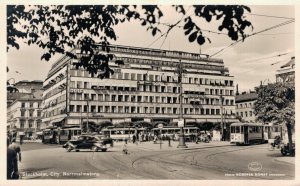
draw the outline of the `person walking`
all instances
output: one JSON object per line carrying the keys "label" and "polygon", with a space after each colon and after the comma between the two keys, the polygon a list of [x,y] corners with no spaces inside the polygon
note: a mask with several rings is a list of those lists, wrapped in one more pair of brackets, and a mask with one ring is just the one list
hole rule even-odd
{"label": "person walking", "polygon": [[17,153],[18,158],[16,159],[19,160],[21,163],[21,158],[22,160],[21,155],[21,150],[20,146],[16,144],[16,138],[12,138],[11,142],[13,142],[7,147],[13,150]]}
{"label": "person walking", "polygon": [[17,154],[15,150],[11,150],[13,149],[9,148],[10,142],[8,138],[7,139],[7,179],[19,179],[18,164],[17,158]]}
{"label": "person walking", "polygon": [[168,142],[168,146],[171,147],[171,138],[168,134],[167,138]]}

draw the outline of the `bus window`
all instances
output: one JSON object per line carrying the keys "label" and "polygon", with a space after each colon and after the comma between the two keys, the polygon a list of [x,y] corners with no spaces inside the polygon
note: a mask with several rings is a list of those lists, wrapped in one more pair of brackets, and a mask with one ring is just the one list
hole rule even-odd
{"label": "bus window", "polygon": [[240,126],[236,126],[236,133],[240,133]]}

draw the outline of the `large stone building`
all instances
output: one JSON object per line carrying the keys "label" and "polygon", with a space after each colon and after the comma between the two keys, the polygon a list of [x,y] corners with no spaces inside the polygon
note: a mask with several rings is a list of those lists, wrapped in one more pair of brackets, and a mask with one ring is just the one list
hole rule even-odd
{"label": "large stone building", "polygon": [[8,97],[7,114],[7,129],[10,131],[16,131],[20,135],[24,135],[26,140],[26,138],[30,139],[32,137],[36,137],[36,134],[41,130],[42,120],[42,106],[41,108],[42,102],[42,81],[31,81],[33,82],[25,81],[20,82],[16,83],[17,88],[19,92],[7,93]]}
{"label": "large stone building", "polygon": [[[233,78],[221,59],[214,59],[205,57],[199,54],[183,52],[152,49],[111,45],[111,52],[115,56],[114,60],[123,60],[125,64],[121,66],[116,65],[114,61],[108,62],[115,72],[110,79],[100,79],[93,76],[83,69],[76,69],[73,64],[78,61],[65,56],[54,63],[48,74],[43,86],[45,90],[43,94],[43,122],[45,126],[58,125],[62,126],[67,125],[80,125],[84,123],[100,123],[104,121],[109,121],[116,123],[130,121],[139,121],[141,120],[151,122],[159,121],[170,122],[177,122],[179,117],[179,97],[180,89],[178,81],[178,77],[175,73],[181,59],[183,67],[186,71],[183,76],[182,84],[183,98],[183,116],[185,123],[194,122],[221,122],[221,96],[223,96],[223,111],[227,122],[231,122],[235,121],[235,102]],[[71,51],[80,58],[79,50],[75,49]]]}

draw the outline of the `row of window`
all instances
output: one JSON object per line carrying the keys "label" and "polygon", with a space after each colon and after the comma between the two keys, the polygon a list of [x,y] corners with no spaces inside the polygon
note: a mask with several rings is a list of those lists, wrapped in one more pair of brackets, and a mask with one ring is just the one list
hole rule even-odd
{"label": "row of window", "polygon": [[254,103],[241,103],[236,105],[238,109],[239,108],[252,108],[253,104]]}
{"label": "row of window", "polygon": [[[176,93],[176,94],[180,93],[180,87],[176,86],[153,85],[152,84],[148,85],[142,84],[137,84],[137,88],[133,87],[128,87],[108,86],[97,86],[93,85],[89,82],[75,81],[71,81],[70,83],[70,87],[72,88],[85,89],[94,89],[96,88],[102,90],[122,91],[142,91],[147,92],[166,93]],[[205,94],[208,95],[228,95],[232,96],[234,95],[234,91],[233,90],[219,89],[213,89],[205,88]],[[200,92],[194,91],[199,94],[204,94],[204,92]],[[183,92],[188,94],[188,91]]]}
{"label": "row of window", "polygon": [[[82,106],[83,105],[70,105],[70,112],[81,112],[102,113],[130,113],[151,114],[179,114],[179,109],[176,107],[150,107],[122,106],[91,106],[88,112],[88,108],[86,105]],[[190,108],[183,108],[183,114],[187,114],[208,115],[220,115],[220,109],[216,109]],[[232,115],[234,114],[232,110],[225,114],[229,114]]]}
{"label": "row of window", "polygon": [[[157,103],[166,103],[170,104],[174,103],[175,104],[179,103],[179,99],[178,96],[144,96],[128,95],[106,94],[95,94],[71,93],[70,96],[70,100],[87,100],[103,102],[139,102],[146,103],[144,102]],[[183,103],[188,104],[193,104],[214,105],[219,105],[221,100],[218,98],[200,98],[196,99],[196,101],[193,99],[187,98],[183,98]],[[234,100],[232,99],[224,99],[223,101],[223,105],[234,105]]]}
{"label": "row of window", "polygon": [[[145,73],[146,74],[127,73],[123,73],[118,69],[114,69],[119,73],[115,73],[109,78],[112,79],[128,80],[141,81],[159,82],[174,83],[178,83],[178,76],[157,75],[153,75]],[[185,77],[182,79],[182,83],[190,84],[209,85],[233,86],[233,81],[231,80],[219,80],[203,78]],[[95,76],[84,70],[71,70],[70,73],[72,77],[76,76],[83,77],[95,77]]]}
{"label": "row of window", "polygon": [[[28,122],[28,126],[25,127],[25,125],[26,121],[22,120],[20,120],[20,126],[21,130],[23,128],[34,128],[35,126],[34,125],[34,121],[33,120],[29,120]],[[36,128],[39,129],[40,129],[41,123],[41,121],[37,121],[36,124]]]}
{"label": "row of window", "polygon": [[21,117],[28,117],[26,116],[31,117],[41,117],[41,110],[37,110],[36,113],[36,115],[34,111],[35,110],[31,110],[25,111],[27,110],[23,110],[19,111],[21,112]]}
{"label": "row of window", "polygon": [[254,111],[247,111],[243,112],[237,112],[237,115],[243,117],[241,118],[246,117],[252,117],[254,115],[253,112]]}
{"label": "row of window", "polygon": [[40,108],[40,102],[22,102],[21,104],[21,108],[32,108],[37,107],[35,108]]}

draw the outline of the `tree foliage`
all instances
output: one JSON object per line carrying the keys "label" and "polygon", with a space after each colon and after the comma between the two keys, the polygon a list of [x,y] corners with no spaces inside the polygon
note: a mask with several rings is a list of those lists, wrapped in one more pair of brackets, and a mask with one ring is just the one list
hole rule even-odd
{"label": "tree foliage", "polygon": [[[78,46],[83,55],[76,64],[76,68],[83,67],[92,74],[96,74],[99,78],[108,78],[113,72],[108,63],[114,58],[109,49],[110,41],[118,39],[114,29],[116,25],[136,20],[154,36],[162,32],[161,27],[160,20],[165,14],[158,5],[143,5],[139,6],[133,5],[53,5],[49,6],[39,5],[28,6],[18,5],[7,5],[7,51],[11,48],[20,49],[19,41],[24,42],[30,45],[36,45],[42,48],[46,51],[41,57],[42,60],[49,61],[54,54],[64,54],[71,58],[76,58],[76,55],[69,50]],[[251,23],[244,18],[244,13],[252,11],[247,6],[229,5],[219,5],[215,6],[209,5],[195,5],[188,8],[181,5],[171,6],[176,10],[178,14],[182,14],[183,18],[176,23],[184,22],[183,31],[190,42],[196,42],[202,46],[206,41],[210,42],[209,38],[205,36],[200,25],[196,25],[196,19],[204,19],[208,22],[215,20],[220,22],[218,29],[221,31],[225,30],[232,40],[238,40],[241,36],[244,40],[246,37],[244,30],[248,27],[252,27]],[[191,8],[194,13],[191,15],[186,14]],[[168,32],[176,25],[169,25]],[[122,64],[121,60],[116,63]]]}
{"label": "tree foliage", "polygon": [[257,100],[254,106],[254,112],[256,116],[258,121],[265,123],[270,122],[276,123],[293,124],[295,123],[295,88],[293,84],[287,83],[274,83],[272,84],[265,85],[256,88],[257,96]]}

